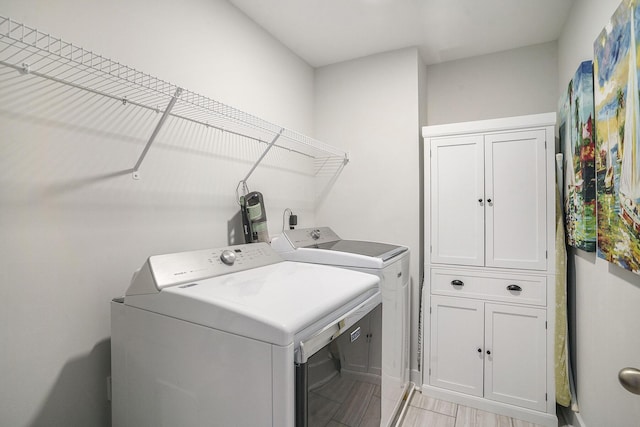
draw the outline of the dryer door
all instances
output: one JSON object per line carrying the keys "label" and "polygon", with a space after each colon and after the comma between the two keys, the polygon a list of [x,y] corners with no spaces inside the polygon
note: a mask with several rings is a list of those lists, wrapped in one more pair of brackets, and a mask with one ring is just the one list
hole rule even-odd
{"label": "dryer door", "polygon": [[[358,311],[364,316],[347,326],[341,319],[338,323],[338,335],[331,339],[323,346],[310,355],[305,353],[307,361],[296,364],[296,427],[316,427],[325,426],[332,422],[342,425],[380,425],[381,415],[380,398],[381,372],[379,367],[369,366],[371,362],[381,360],[382,340],[373,336],[373,330],[381,331],[382,305],[379,301],[376,307]],[[303,345],[308,349],[312,347],[308,341]]]}

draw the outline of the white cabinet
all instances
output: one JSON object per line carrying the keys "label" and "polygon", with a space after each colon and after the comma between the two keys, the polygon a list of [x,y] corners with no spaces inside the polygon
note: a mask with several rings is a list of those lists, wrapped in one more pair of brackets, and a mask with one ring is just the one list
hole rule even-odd
{"label": "white cabinet", "polygon": [[546,368],[544,362],[546,358],[546,310],[542,309],[512,305],[488,303],[474,299],[439,296],[433,296],[431,302],[431,334],[432,340],[430,384],[436,386],[497,401],[537,410],[544,410],[546,403]]}
{"label": "white cabinet", "polygon": [[447,136],[430,139],[431,206],[431,262],[436,263],[543,270],[546,266],[546,197],[545,130],[528,130],[500,133]]}
{"label": "white cabinet", "polygon": [[436,397],[548,426],[558,426],[555,411],[554,352],[555,262],[555,170],[554,135],[555,113],[425,127],[423,132],[425,147],[425,202],[425,288],[423,306],[423,393]]}

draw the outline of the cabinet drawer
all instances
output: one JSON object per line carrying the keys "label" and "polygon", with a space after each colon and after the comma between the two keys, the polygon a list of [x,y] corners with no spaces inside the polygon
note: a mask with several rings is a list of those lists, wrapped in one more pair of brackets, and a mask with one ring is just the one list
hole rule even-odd
{"label": "cabinet drawer", "polygon": [[546,277],[502,274],[485,272],[472,273],[433,269],[431,273],[431,293],[442,295],[510,302],[546,306]]}

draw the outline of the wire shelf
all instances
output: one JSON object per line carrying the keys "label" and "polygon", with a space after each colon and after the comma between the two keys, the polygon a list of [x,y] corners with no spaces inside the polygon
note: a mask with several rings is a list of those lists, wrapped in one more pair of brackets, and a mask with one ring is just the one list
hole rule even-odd
{"label": "wire shelf", "polygon": [[[235,108],[188,90],[95,53],[0,15],[0,64],[26,74],[34,75],[117,100],[125,104],[130,104],[203,125],[268,144],[267,150],[273,146],[313,158],[314,173],[318,174],[325,168],[349,162],[347,153],[329,145],[292,130],[287,129]],[[164,120],[161,120],[134,169],[137,169]]]}

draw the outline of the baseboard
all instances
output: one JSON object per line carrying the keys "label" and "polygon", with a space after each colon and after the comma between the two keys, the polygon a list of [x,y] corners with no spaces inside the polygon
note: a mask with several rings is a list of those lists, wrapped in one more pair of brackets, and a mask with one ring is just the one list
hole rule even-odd
{"label": "baseboard", "polygon": [[394,427],[401,427],[405,417],[412,398],[417,389],[414,383],[410,383],[408,388],[405,394],[405,398],[401,407],[401,410],[397,411],[394,421],[391,425]]}
{"label": "baseboard", "polygon": [[415,369],[412,369],[410,373],[410,381],[417,385],[423,383],[422,374],[419,370]]}

